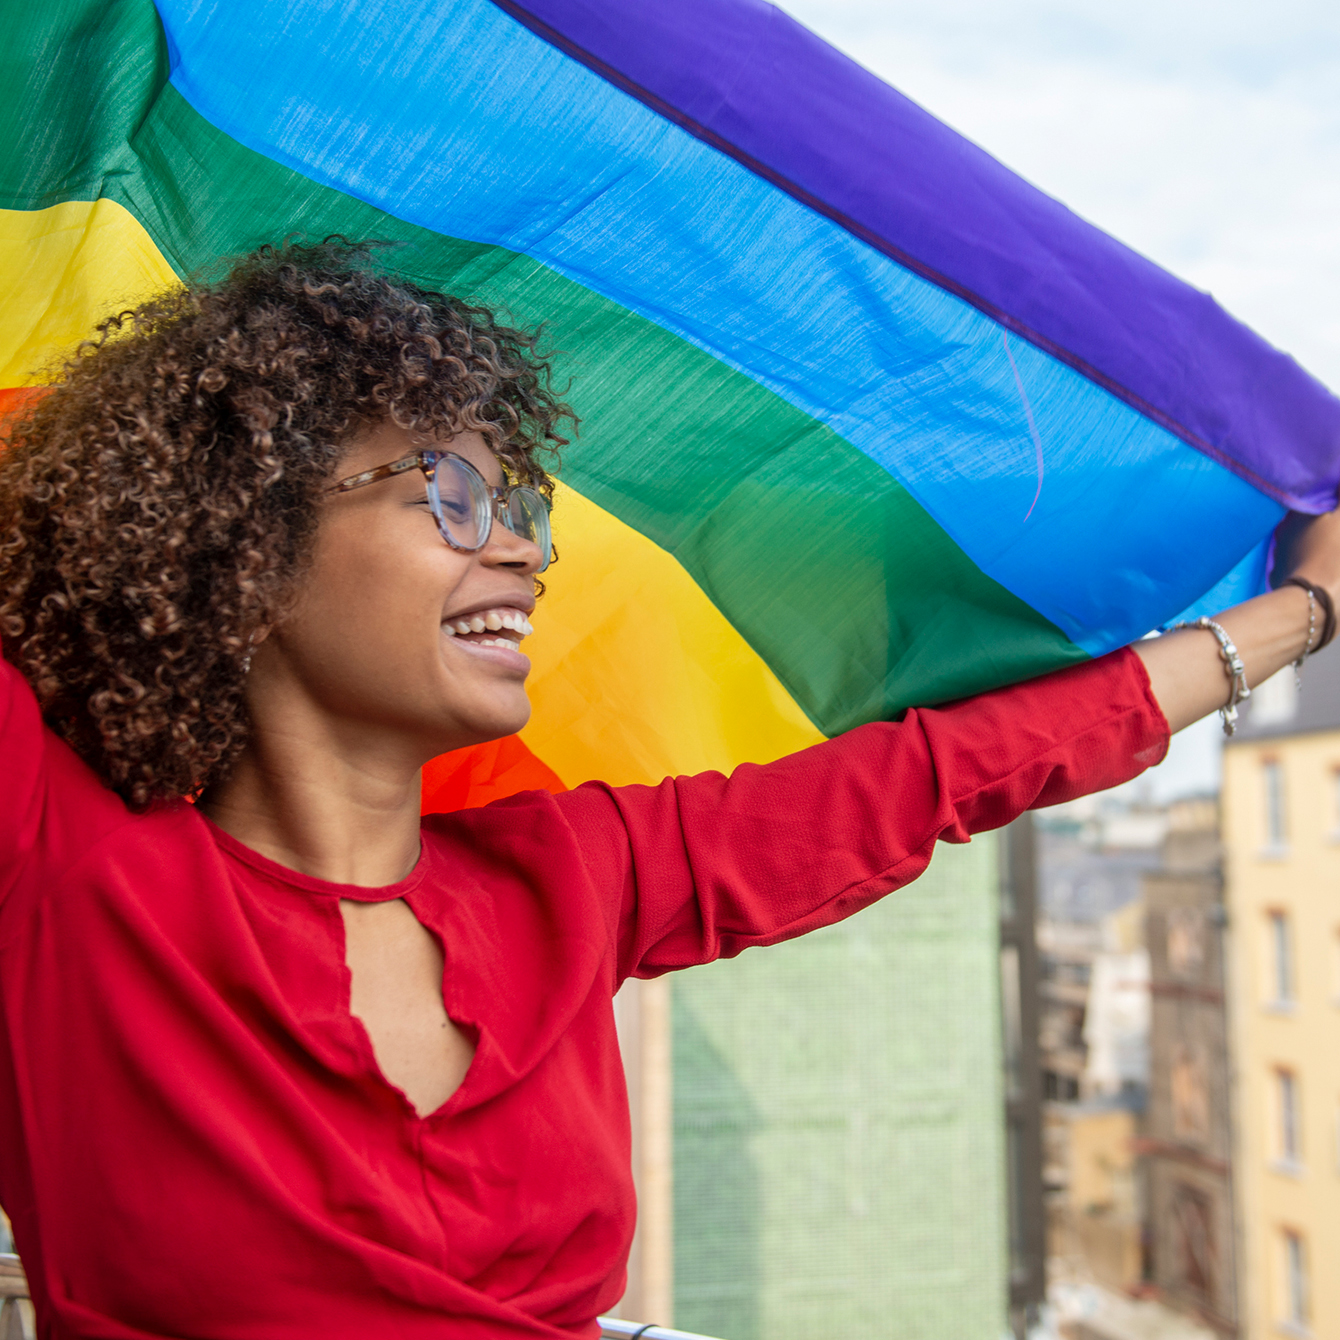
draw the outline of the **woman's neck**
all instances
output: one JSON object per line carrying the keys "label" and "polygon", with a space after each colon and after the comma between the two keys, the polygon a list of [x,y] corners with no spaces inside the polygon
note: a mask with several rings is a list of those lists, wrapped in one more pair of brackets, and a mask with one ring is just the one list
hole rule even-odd
{"label": "woman's neck", "polygon": [[421,786],[418,757],[402,742],[380,730],[344,729],[299,709],[276,716],[261,710],[250,743],[227,779],[201,797],[200,808],[216,824],[245,845],[288,868],[328,881],[371,887],[389,885],[407,877],[418,859]]}
{"label": "woman's neck", "polygon": [[246,846],[290,869],[336,883],[375,887],[396,883],[411,873],[419,854],[420,787],[417,772],[410,784],[393,787],[380,784],[378,779],[354,776],[337,766],[320,775],[274,774],[244,755],[228,780],[202,797],[199,808],[216,824]]}

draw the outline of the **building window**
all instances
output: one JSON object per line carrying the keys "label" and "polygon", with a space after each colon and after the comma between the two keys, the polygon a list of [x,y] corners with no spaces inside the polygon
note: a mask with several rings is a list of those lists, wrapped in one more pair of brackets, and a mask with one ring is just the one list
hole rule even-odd
{"label": "building window", "polygon": [[1278,852],[1284,849],[1287,843],[1287,834],[1283,771],[1282,765],[1278,760],[1268,759],[1263,761],[1262,772],[1264,791],[1266,827],[1266,846],[1268,851]]}
{"label": "building window", "polygon": [[1206,1064],[1202,1049],[1179,1042],[1174,1048],[1170,1076],[1173,1136],[1176,1140],[1205,1145],[1209,1138],[1210,1110]]}
{"label": "building window", "polygon": [[1271,1003],[1280,1006],[1291,1006],[1295,998],[1295,989],[1290,920],[1286,912],[1272,909],[1267,916],[1269,965],[1272,992]]}
{"label": "building window", "polygon": [[1173,908],[1168,911],[1166,919],[1166,951],[1169,970],[1180,977],[1193,978],[1199,975],[1205,956],[1205,920],[1201,910],[1194,908]]}
{"label": "building window", "polygon": [[1180,1285],[1203,1303],[1212,1303],[1215,1289],[1215,1258],[1212,1209],[1209,1199],[1202,1191],[1184,1184],[1178,1184],[1174,1187],[1172,1202],[1177,1273]]}
{"label": "building window", "polygon": [[1285,1323],[1295,1330],[1306,1331],[1309,1319],[1309,1305],[1307,1267],[1305,1245],[1300,1234],[1286,1229],[1283,1233],[1283,1256]]}
{"label": "building window", "polygon": [[1043,1076],[1044,1098],[1049,1101],[1060,1102],[1077,1102],[1079,1097],[1079,1087],[1078,1078],[1051,1070],[1045,1070]]}
{"label": "building window", "polygon": [[1301,1136],[1298,1079],[1292,1071],[1278,1068],[1275,1073],[1275,1085],[1277,1136],[1276,1145],[1278,1162],[1291,1170],[1301,1164]]}

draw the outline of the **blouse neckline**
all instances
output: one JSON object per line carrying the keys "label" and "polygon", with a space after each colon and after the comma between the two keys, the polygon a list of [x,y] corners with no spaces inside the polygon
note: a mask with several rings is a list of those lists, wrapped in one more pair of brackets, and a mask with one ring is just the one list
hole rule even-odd
{"label": "blouse neckline", "polygon": [[243,843],[197,810],[217,846],[226,854],[271,880],[305,892],[331,898],[365,902],[381,902],[405,897],[418,889],[426,877],[429,859],[426,846],[421,841],[418,859],[409,874],[399,881],[384,886],[368,886],[330,881],[295,870],[264,855]]}

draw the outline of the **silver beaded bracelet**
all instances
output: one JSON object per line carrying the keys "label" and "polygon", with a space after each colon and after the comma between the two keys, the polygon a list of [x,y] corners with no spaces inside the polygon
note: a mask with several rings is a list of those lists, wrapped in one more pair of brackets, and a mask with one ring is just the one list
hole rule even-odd
{"label": "silver beaded bracelet", "polygon": [[1229,700],[1219,711],[1225,736],[1232,737],[1236,730],[1239,704],[1251,698],[1251,690],[1247,682],[1245,668],[1237,648],[1223,627],[1213,619],[1203,616],[1193,621],[1181,622],[1172,625],[1173,629],[1201,629],[1210,632],[1215,638],[1231,684]]}
{"label": "silver beaded bracelet", "polygon": [[1296,686],[1302,689],[1301,672],[1304,661],[1314,650],[1313,644],[1315,637],[1316,601],[1313,587],[1310,584],[1302,587],[1308,599],[1308,628],[1307,639],[1303,650],[1293,664]]}

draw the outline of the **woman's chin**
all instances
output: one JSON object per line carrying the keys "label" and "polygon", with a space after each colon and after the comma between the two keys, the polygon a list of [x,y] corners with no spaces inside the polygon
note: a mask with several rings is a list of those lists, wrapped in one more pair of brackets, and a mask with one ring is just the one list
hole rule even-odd
{"label": "woman's chin", "polygon": [[498,695],[490,702],[471,705],[473,709],[462,710],[466,705],[458,706],[456,717],[459,743],[450,747],[457,748],[480,744],[514,735],[524,728],[530,718],[531,707],[523,689],[519,686],[514,694]]}

